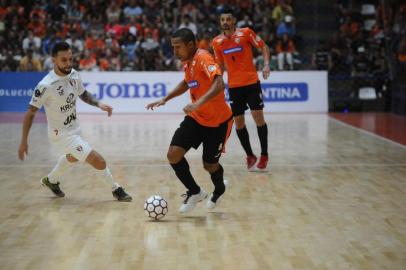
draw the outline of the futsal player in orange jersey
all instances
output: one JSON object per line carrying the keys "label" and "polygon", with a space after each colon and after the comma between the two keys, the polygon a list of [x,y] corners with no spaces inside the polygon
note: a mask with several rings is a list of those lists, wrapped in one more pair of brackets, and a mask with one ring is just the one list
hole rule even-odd
{"label": "futsal player in orange jersey", "polygon": [[222,69],[226,69],[228,73],[228,83],[231,106],[236,126],[236,131],[241,144],[247,155],[246,161],[248,170],[253,169],[258,159],[252,150],[247,129],[245,125],[245,121],[244,114],[246,109],[250,108],[254,120],[256,124],[261,147],[261,155],[256,168],[262,170],[266,168],[268,161],[268,132],[267,125],[264,119],[263,109],[264,105],[263,101],[262,92],[257,72],[253,63],[252,46],[262,51],[264,59],[263,78],[267,79],[270,73],[269,64],[269,48],[263,41],[254,31],[248,28],[235,28],[236,19],[231,8],[224,8],[220,16],[220,22],[222,33],[214,38],[212,42],[216,59]]}
{"label": "futsal player in orange jersey", "polygon": [[170,164],[174,170],[176,175],[187,189],[184,200],[178,212],[185,213],[191,211],[198,203],[209,196],[195,181],[190,171],[188,163],[184,156],[192,146],[195,150],[203,143],[203,166],[210,174],[214,187],[214,191],[209,197],[206,205],[209,210],[216,207],[225,190],[224,172],[223,168],[218,162],[232,128],[233,123],[231,110],[225,100],[224,91],[224,83],[222,77],[222,71],[212,56],[208,51],[197,48],[195,37],[192,31],[186,28],[178,29],[172,36],[171,43],[174,51],[174,55],[183,61],[185,77],[167,96],[160,100],[146,105],[147,110],[163,105],[171,99],[184,93],[189,89],[191,102],[182,109],[186,115],[180,126],[174,133],[167,155]]}

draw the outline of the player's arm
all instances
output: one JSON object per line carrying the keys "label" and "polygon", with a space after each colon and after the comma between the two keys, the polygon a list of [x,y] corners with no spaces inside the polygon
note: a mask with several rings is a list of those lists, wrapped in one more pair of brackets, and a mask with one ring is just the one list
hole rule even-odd
{"label": "player's arm", "polygon": [[197,109],[204,104],[219,94],[223,91],[225,87],[223,79],[221,75],[215,75],[215,76],[210,87],[206,93],[206,94],[199,98],[196,102],[186,105],[183,110],[187,114]]}
{"label": "player's arm", "polygon": [[28,154],[28,138],[29,132],[33,122],[35,116],[38,110],[38,108],[32,105],[29,105],[29,107],[27,111],[24,116],[22,134],[22,136],[20,144],[18,151],[18,156],[20,160],[24,160],[26,154]]}
{"label": "player's arm", "polygon": [[79,96],[82,101],[92,106],[94,106],[99,108],[102,110],[107,112],[109,117],[112,115],[113,106],[112,108],[110,105],[99,102],[91,93],[86,90]]}
{"label": "player's arm", "polygon": [[269,47],[265,44],[264,44],[261,50],[264,61],[264,66],[262,71],[263,73],[263,78],[266,79],[269,77],[270,73],[270,65],[269,67],[270,59],[270,51]]}
{"label": "player's arm", "polygon": [[145,107],[147,110],[150,109],[152,110],[157,107],[165,105],[168,101],[186,92],[189,88],[187,84],[183,79],[168,95],[160,100],[149,104]]}

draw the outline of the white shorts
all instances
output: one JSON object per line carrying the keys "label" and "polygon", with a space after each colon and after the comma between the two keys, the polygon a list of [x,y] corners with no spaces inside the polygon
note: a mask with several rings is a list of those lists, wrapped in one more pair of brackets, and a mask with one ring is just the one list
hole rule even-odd
{"label": "white shorts", "polygon": [[59,151],[65,154],[70,154],[74,157],[80,161],[85,161],[88,156],[92,150],[91,146],[78,135],[72,135],[65,138],[60,139],[57,141],[52,142],[56,147]]}

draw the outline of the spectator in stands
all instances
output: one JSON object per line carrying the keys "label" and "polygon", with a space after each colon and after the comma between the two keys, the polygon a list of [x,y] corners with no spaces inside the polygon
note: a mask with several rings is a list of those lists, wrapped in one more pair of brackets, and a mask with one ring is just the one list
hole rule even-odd
{"label": "spectator in stands", "polygon": [[238,21],[236,25],[238,29],[239,28],[245,28],[247,27],[253,29],[253,25],[252,21],[251,21],[249,16],[246,14],[245,13],[243,20]]}
{"label": "spectator in stands", "polygon": [[111,1],[110,4],[106,10],[106,16],[108,21],[111,22],[118,22],[120,18],[121,12],[122,12],[116,1]]}
{"label": "spectator in stands", "polygon": [[313,53],[312,58],[311,65],[312,69],[319,70],[331,70],[332,66],[332,62],[330,52],[325,42],[322,42],[321,44],[316,51],[316,52]]}
{"label": "spectator in stands", "polygon": [[124,45],[123,46],[123,50],[125,57],[123,58],[127,58],[129,61],[134,62],[136,61],[137,54],[136,53],[139,46],[139,42],[136,39],[134,35],[130,34],[128,34]]}
{"label": "spectator in stands", "polygon": [[293,22],[293,17],[290,15],[286,15],[284,18],[283,22],[282,22],[278,25],[277,32],[277,37],[280,38],[285,34],[286,34],[290,37],[288,38],[294,38],[296,31],[295,26]]}
{"label": "spectator in stands", "polygon": [[13,54],[13,51],[9,50],[6,53],[4,58],[6,58],[1,62],[3,62],[0,69],[2,71],[16,71],[19,65],[19,62]]}
{"label": "spectator in stands", "polygon": [[28,49],[25,56],[20,60],[19,69],[21,71],[40,71],[42,70],[42,66],[40,60],[37,58],[33,56],[33,51],[32,49]]}
{"label": "spectator in stands", "polygon": [[291,6],[284,0],[279,0],[278,4],[273,10],[272,14],[272,18],[275,22],[276,25],[279,25],[285,17],[287,15],[293,15],[293,10]]}
{"label": "spectator in stands", "polygon": [[143,60],[143,65],[144,69],[148,71],[157,70],[158,68],[158,64],[160,53],[160,49],[159,45],[157,41],[153,39],[152,34],[151,32],[146,32],[146,37],[140,46],[142,50]]}
{"label": "spectator in stands", "polygon": [[77,54],[83,51],[84,47],[84,43],[83,40],[78,38],[78,34],[76,32],[72,32],[70,35],[70,36],[66,41],[71,47],[73,54]]}
{"label": "spectator in stands", "polygon": [[124,12],[124,16],[127,20],[131,17],[135,17],[140,16],[143,12],[143,10],[138,1],[134,0],[130,0],[128,6],[124,8],[123,14]]}
{"label": "spectator in stands", "polygon": [[34,14],[31,21],[30,22],[27,26],[27,28],[33,32],[35,36],[36,36],[42,39],[43,38],[45,37],[46,33],[46,27],[44,23],[43,22],[42,23],[38,14]]}
{"label": "spectator in stands", "polygon": [[188,15],[184,15],[182,21],[183,22],[179,25],[178,29],[184,28],[188,28],[189,29],[196,35],[197,35],[197,28],[195,23],[191,22],[191,17]]}
{"label": "spectator in stands", "polygon": [[89,71],[96,70],[97,68],[97,63],[95,57],[93,56],[92,55],[88,49],[85,49],[85,50],[82,57],[79,62],[79,69],[82,70]]}
{"label": "spectator in stands", "polygon": [[84,15],[84,8],[80,6],[79,2],[78,0],[74,0],[67,10],[67,15],[69,20],[74,22],[78,22],[81,21]]}
{"label": "spectator in stands", "polygon": [[30,29],[28,32],[28,35],[24,38],[22,43],[22,47],[25,52],[29,49],[35,50],[36,51],[40,49],[41,47],[41,39],[38,37],[34,36],[33,32]]}
{"label": "spectator in stands", "polygon": [[50,3],[49,3],[46,9],[47,14],[49,19],[48,20],[53,22],[62,20],[66,14],[66,12],[65,8],[61,5],[59,0],[54,0]]}
{"label": "spectator in stands", "polygon": [[292,40],[289,38],[288,34],[284,34],[281,39],[277,42],[276,48],[276,52],[278,60],[278,69],[280,70],[284,70],[285,68],[286,63],[291,71],[294,69],[293,62],[293,54],[296,50]]}

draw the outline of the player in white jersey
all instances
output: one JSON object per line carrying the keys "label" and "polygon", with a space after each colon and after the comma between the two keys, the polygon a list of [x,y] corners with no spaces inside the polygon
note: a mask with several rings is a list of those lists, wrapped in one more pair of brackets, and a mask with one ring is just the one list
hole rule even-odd
{"label": "player in white jersey", "polygon": [[76,103],[77,97],[90,105],[95,106],[108,113],[109,118],[111,116],[113,108],[109,105],[97,101],[89,92],[85,90],[79,73],[72,68],[72,52],[68,43],[64,42],[60,42],[55,44],[52,50],[52,57],[54,64],[54,69],[41,80],[34,91],[29,107],[24,117],[22,137],[18,152],[19,158],[24,161],[24,157],[28,152],[28,136],[34,117],[39,109],[44,105],[48,123],[48,136],[50,140],[63,154],[59,159],[57,164],[49,174],[41,180],[42,184],[47,187],[57,196],[62,197],[66,196],[59,187],[59,180],[64,172],[74,163],[78,161],[87,162],[97,170],[101,177],[107,181],[111,186],[113,195],[118,201],[131,201],[132,199],[119,184],[115,182],[105,160],[99,153],[92,149],[88,143],[82,139],[80,135],[81,131],[76,118]]}

